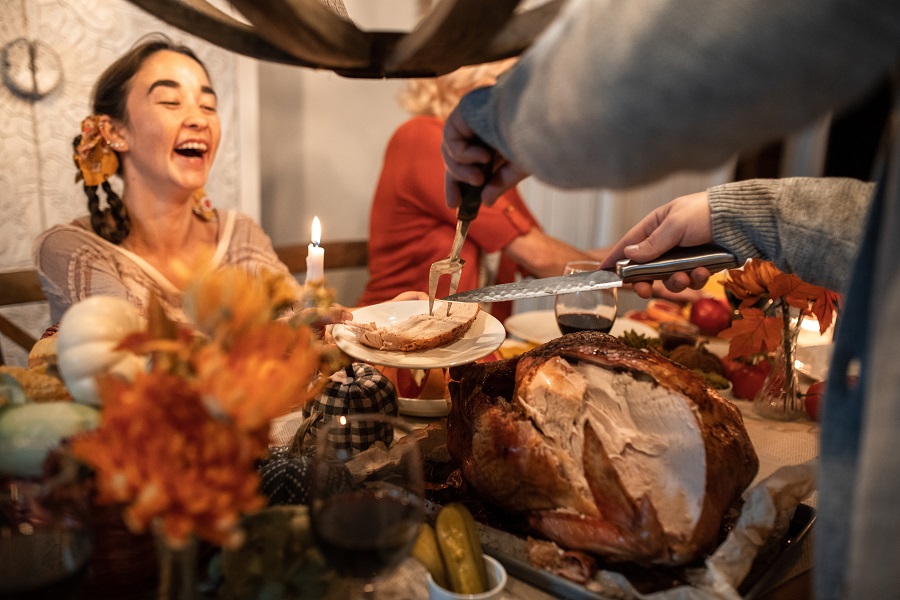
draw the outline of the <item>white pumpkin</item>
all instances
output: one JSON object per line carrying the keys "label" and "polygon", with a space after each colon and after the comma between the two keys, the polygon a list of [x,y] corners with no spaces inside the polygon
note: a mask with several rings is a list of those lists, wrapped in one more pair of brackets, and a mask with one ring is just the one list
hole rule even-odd
{"label": "white pumpkin", "polygon": [[73,398],[78,402],[96,406],[100,404],[95,380],[96,376],[110,373],[117,374],[130,380],[145,366],[146,358],[130,352],[114,350],[126,335],[143,329],[145,325],[136,308],[125,299],[105,296],[94,296],[75,304],[65,312],[60,322],[57,338],[58,369]]}

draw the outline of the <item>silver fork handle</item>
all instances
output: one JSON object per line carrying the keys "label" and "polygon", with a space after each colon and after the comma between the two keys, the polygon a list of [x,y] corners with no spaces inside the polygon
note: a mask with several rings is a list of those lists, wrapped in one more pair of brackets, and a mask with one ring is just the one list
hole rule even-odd
{"label": "silver fork handle", "polygon": [[462,248],[467,235],[467,232],[471,221],[458,220],[457,225],[456,232],[449,256],[448,258],[450,262],[455,262],[459,260]]}

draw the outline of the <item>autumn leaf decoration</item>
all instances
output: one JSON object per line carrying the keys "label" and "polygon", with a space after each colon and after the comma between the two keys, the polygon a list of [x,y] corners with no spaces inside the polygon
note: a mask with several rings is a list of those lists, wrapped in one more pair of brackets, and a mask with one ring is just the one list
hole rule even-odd
{"label": "autumn leaf decoration", "polygon": [[832,323],[841,303],[840,295],[824,288],[806,283],[795,275],[783,273],[769,261],[750,260],[740,269],[730,270],[723,286],[741,301],[738,310],[742,318],[733,321],[732,326],[721,332],[720,336],[731,340],[728,355],[732,358],[740,357],[747,358],[772,352],[782,343],[789,331],[791,319],[789,307],[797,308],[803,317],[814,316],[818,321],[820,333],[824,333]]}

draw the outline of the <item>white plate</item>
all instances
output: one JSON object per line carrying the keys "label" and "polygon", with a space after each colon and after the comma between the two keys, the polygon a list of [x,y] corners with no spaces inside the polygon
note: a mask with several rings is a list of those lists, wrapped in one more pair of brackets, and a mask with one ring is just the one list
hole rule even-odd
{"label": "white plate", "polygon": [[[525,341],[537,344],[543,344],[562,335],[556,322],[554,310],[539,310],[515,314],[506,319],[505,326],[509,334]],[[650,337],[658,337],[658,333],[653,328],[638,321],[623,317],[617,317],[610,333],[616,336],[622,335],[625,331],[633,330],[637,333]]]}
{"label": "white plate", "polygon": [[[470,363],[486,356],[498,348],[504,341],[506,334],[503,326],[496,318],[481,310],[472,325],[462,338],[451,344],[431,349],[414,352],[399,352],[374,349],[363,345],[358,342],[355,334],[348,328],[340,324],[334,326],[332,332],[335,342],[340,349],[355,359],[373,364],[403,368],[416,368],[420,369],[443,368]],[[379,327],[391,325],[417,314],[425,314],[428,310],[428,300],[413,300],[409,301],[389,302],[356,309],[353,313],[355,321],[366,323],[374,322]]]}
{"label": "white plate", "polygon": [[398,398],[399,412],[404,415],[419,417],[442,417],[448,415],[450,408],[450,399],[419,399],[403,398]]}

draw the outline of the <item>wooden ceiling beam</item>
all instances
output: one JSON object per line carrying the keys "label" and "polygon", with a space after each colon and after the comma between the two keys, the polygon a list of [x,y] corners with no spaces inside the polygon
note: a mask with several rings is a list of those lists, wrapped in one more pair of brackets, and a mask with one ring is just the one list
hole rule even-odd
{"label": "wooden ceiling beam", "polygon": [[361,31],[350,19],[340,0],[232,0],[233,4],[251,24],[237,20],[212,6],[205,0],[128,0],[169,24],[189,32],[230,51],[262,60],[331,71],[345,77],[366,78],[430,77],[444,74],[466,65],[493,61],[518,55],[525,50],[556,16],[565,0],[552,0],[528,10],[517,10],[521,0],[439,0],[411,32],[389,31]]}

